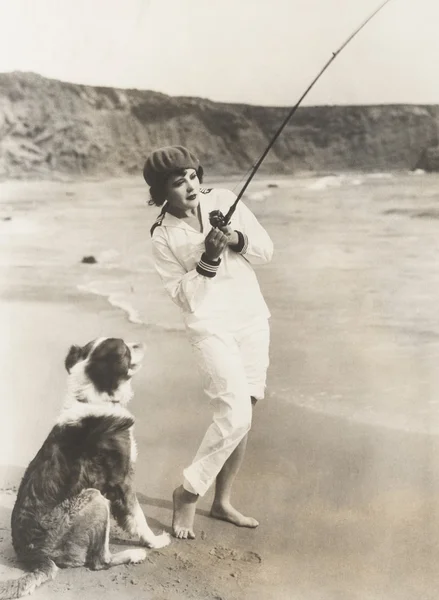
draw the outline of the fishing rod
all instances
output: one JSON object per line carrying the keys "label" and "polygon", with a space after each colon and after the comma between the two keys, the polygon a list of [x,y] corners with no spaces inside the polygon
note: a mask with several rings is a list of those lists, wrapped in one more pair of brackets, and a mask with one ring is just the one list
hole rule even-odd
{"label": "fishing rod", "polygon": [[216,210],[209,213],[210,224],[214,227],[220,228],[228,225],[237,207],[238,203],[270,150],[282,132],[285,127],[297,110],[303,100],[330,65],[343,50],[362,29],[373,19],[376,14],[382,10],[391,0],[385,0],[348,38],[332,55],[299,99],[297,103],[293,106],[269,143],[263,153],[253,167],[249,176],[238,194],[236,199],[225,216],[224,216],[220,210]]}

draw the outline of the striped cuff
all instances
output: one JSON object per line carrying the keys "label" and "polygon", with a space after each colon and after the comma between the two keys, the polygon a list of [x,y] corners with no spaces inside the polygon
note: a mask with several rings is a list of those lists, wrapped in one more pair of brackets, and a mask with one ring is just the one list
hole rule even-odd
{"label": "striped cuff", "polygon": [[203,253],[199,262],[196,268],[197,272],[202,275],[206,277],[212,278],[215,276],[219,266],[221,262],[220,258],[215,260],[209,259],[205,253]]}
{"label": "striped cuff", "polygon": [[234,245],[230,245],[229,248],[234,251],[238,253],[244,254],[247,250],[248,246],[248,239],[247,235],[237,230],[235,230],[238,235],[238,243]]}

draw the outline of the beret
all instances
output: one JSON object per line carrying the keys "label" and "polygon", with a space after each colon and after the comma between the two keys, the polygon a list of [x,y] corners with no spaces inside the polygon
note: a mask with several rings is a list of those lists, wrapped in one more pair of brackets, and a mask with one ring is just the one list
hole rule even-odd
{"label": "beret", "polygon": [[182,146],[167,146],[155,150],[148,156],[144,164],[143,173],[144,178],[147,184],[151,187],[158,182],[163,181],[166,176],[180,169],[186,169],[190,168],[198,170],[200,164],[198,158],[186,148]]}

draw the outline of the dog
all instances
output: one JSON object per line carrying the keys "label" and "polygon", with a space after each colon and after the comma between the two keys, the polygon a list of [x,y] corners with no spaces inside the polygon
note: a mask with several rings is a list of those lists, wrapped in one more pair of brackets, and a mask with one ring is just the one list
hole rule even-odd
{"label": "dog", "polygon": [[80,347],[75,345],[70,348],[65,360],[68,379],[66,403],[58,419],[41,448],[26,470],[19,488],[11,519],[12,540],[17,556],[29,572],[15,580],[0,582],[0,599],[18,598],[31,593],[41,584],[55,577],[58,568],[85,566],[95,570],[128,563],[140,563],[147,557],[144,548],[132,548],[111,555],[109,547],[110,513],[125,531],[138,537],[141,544],[150,548],[162,548],[170,543],[169,533],[154,534],[148,525],[135,493],[133,479],[137,450],[133,433],[134,419],[126,407],[133,395],[130,379],[140,367],[144,352],[142,344],[129,344],[117,338],[100,338]]}

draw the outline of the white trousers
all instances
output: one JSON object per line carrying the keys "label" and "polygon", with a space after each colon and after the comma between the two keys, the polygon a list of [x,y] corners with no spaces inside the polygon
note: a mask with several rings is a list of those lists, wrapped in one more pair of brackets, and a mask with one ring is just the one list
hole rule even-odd
{"label": "white trousers", "polygon": [[252,412],[251,396],[263,400],[265,390],[267,369],[269,364],[269,328],[267,318],[253,320],[232,332],[222,332],[192,343],[195,355],[202,377],[205,394],[210,399],[213,410],[213,421],[207,430],[195,457],[190,465],[184,471],[184,488],[193,493],[203,496],[214,481],[226,461],[251,428]]}

